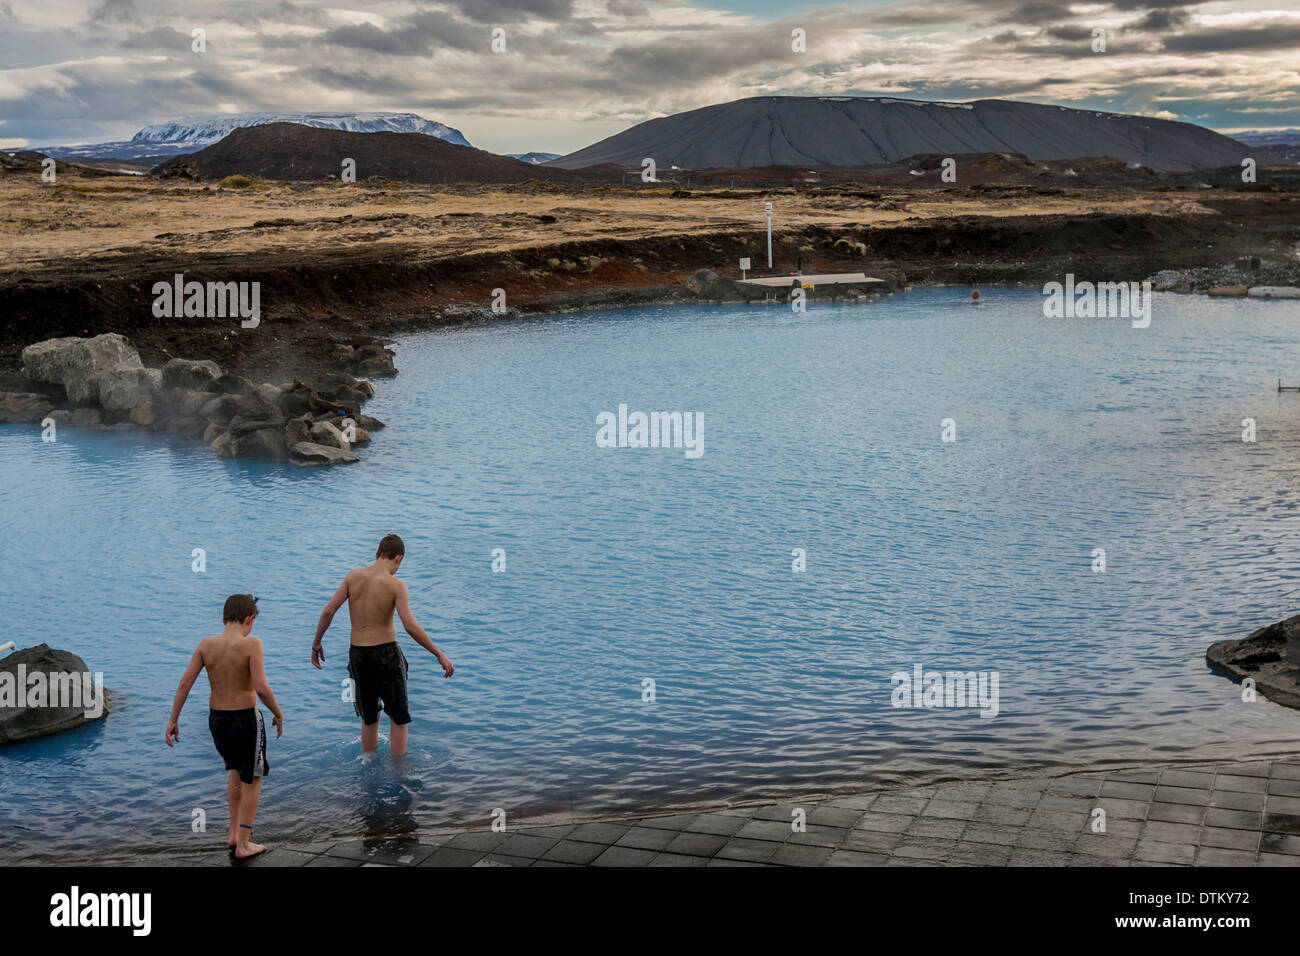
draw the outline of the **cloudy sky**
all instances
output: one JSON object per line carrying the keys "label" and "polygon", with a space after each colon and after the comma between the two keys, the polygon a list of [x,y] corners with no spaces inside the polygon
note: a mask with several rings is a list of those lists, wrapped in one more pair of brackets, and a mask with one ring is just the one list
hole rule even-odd
{"label": "cloudy sky", "polygon": [[[188,115],[259,110],[408,111],[458,127],[474,145],[499,152],[572,151],[647,118],[758,94],[876,94],[950,100],[997,97],[1146,114],[1195,122],[1225,132],[1300,126],[1300,0],[1072,2],[1068,0],[861,0],[851,3],[756,0],[398,0],[335,5],[299,0],[214,2],[207,0],[0,0],[0,148],[128,139],[143,125]],[[806,34],[806,52],[791,50],[794,29]],[[205,31],[206,52],[193,52],[193,30]],[[504,30],[506,51],[492,52],[492,32]],[[1106,30],[1106,53],[1093,52],[1093,34]]]}

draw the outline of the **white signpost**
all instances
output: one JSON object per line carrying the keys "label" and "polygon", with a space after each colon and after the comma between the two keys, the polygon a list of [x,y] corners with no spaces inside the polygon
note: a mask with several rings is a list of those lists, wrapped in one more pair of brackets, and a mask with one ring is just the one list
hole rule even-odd
{"label": "white signpost", "polygon": [[751,267],[751,259],[748,257],[739,258],[739,267],[742,272],[742,279],[746,278],[746,273]]}
{"label": "white signpost", "polygon": [[767,234],[767,266],[770,271],[772,268],[772,243],[771,228],[772,204],[770,201],[765,203],[766,222]]}

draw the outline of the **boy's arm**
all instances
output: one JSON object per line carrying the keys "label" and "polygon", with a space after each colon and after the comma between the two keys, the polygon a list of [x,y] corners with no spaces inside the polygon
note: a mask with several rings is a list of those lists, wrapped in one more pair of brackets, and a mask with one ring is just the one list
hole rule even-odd
{"label": "boy's arm", "polygon": [[415,641],[428,650],[435,656],[443,668],[445,677],[450,677],[454,672],[454,668],[450,662],[429,637],[423,629],[415,620],[409,604],[409,596],[404,581],[396,581],[398,589],[396,608],[405,630]]}
{"label": "boy's arm", "polygon": [[255,639],[250,656],[250,668],[254,689],[259,697],[273,713],[273,723],[277,730],[277,738],[283,734],[283,715],[277,703],[266,677],[264,666],[263,646],[260,640]]}
{"label": "boy's arm", "polygon": [[334,615],[348,598],[348,591],[347,576],[344,580],[326,606],[318,620],[317,629],[312,648],[312,663],[317,669],[321,669],[321,663],[325,660],[322,644],[323,637],[331,624]]}
{"label": "boy's arm", "polygon": [[165,733],[165,741],[169,747],[174,746],[174,742],[179,739],[178,719],[189,693],[203,668],[201,645],[196,649],[179,683],[174,700],[172,709]]}

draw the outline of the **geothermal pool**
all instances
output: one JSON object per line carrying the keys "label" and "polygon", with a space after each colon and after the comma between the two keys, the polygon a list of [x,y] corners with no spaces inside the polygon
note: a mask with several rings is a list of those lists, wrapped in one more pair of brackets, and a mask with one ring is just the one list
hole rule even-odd
{"label": "geothermal pool", "polygon": [[[285,737],[272,741],[257,834],[269,843],[481,820],[499,806],[513,819],[555,811],[614,811],[1040,768],[1294,752],[1300,715],[1263,700],[1250,704],[1202,662],[1210,641],[1243,635],[1294,610],[1300,545],[1300,395],[1276,393],[1277,378],[1300,383],[1300,333],[1292,303],[1156,295],[1149,329],[1118,319],[1044,319],[1039,289],[992,288],[972,307],[964,289],[931,287],[855,306],[653,308],[515,321],[398,340],[399,378],[382,382],[365,411],[388,422],[355,466],[326,470],[218,459],[193,440],[65,429],[48,445],[33,426],[0,426],[2,594],[20,647],[44,641],[79,654],[122,699],[103,723],[0,751],[0,857],[96,858],[122,846],[208,847],[223,839],[225,776],[206,730],[206,680],[191,695],[175,751],[162,743],[171,696],[197,639],[220,630],[221,602],[235,590],[258,594],[269,677],[287,717]],[[417,617],[458,668],[446,681],[431,656],[403,636],[415,720],[407,763],[362,762],[358,722],[345,699],[346,613],[327,636],[324,672],[308,664],[315,619],[341,578],[393,530],[408,543],[403,571]],[[893,674],[917,669],[997,675],[997,716],[973,707],[895,707]],[[701,453],[673,445],[673,419],[657,420],[668,447],[636,447],[634,412],[681,412]],[[1242,442],[1242,418],[1257,420],[1257,442]],[[196,809],[207,813],[209,833],[191,832]],[[192,571],[193,549],[205,549],[206,571]],[[597,443],[602,413],[616,440]]]}

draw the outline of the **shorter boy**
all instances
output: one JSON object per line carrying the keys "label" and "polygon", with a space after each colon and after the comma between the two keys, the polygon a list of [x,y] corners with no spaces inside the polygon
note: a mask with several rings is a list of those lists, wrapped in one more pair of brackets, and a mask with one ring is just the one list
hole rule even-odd
{"label": "shorter boy", "polygon": [[232,860],[244,860],[265,852],[267,847],[250,841],[264,776],[270,772],[266,757],[266,737],[262,715],[256,706],[259,697],[272,712],[278,739],[283,733],[283,716],[265,676],[262,641],[249,636],[258,612],[255,597],[244,593],[228,597],[223,610],[223,633],[204,638],[197,647],[179,684],[164,739],[170,748],[179,737],[178,718],[189,694],[201,671],[206,670],[210,685],[209,727],[215,746],[228,771],[228,798],[230,818],[228,849]]}

